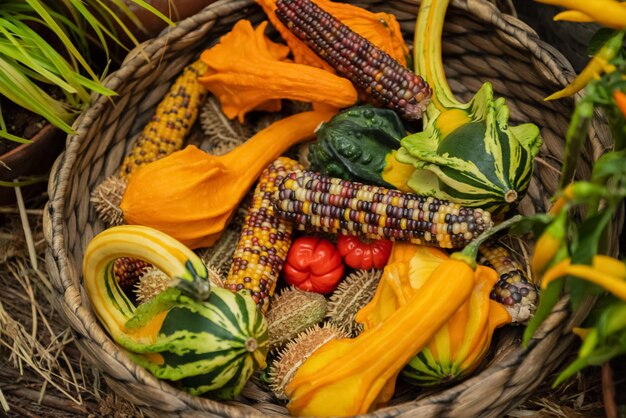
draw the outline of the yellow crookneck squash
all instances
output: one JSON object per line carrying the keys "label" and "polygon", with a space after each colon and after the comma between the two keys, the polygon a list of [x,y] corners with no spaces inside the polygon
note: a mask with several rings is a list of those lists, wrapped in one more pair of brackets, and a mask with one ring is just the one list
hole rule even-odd
{"label": "yellow crookneck squash", "polygon": [[[489,348],[494,330],[498,327],[510,322],[511,318],[503,306],[490,299],[490,292],[498,278],[496,271],[488,267],[478,266],[475,272],[476,281],[470,297],[449,320],[434,336],[423,350],[415,356],[403,370],[402,375],[405,379],[416,385],[427,386],[447,383],[461,378],[472,372],[480,363]],[[374,328],[382,323],[420,289],[436,268],[449,258],[446,253],[436,248],[424,246],[395,244],[388,264],[385,268],[375,295],[371,302],[357,313],[355,320],[367,329]]]}
{"label": "yellow crookneck squash", "polygon": [[319,124],[330,119],[335,112],[329,111],[309,111],[290,116],[276,122],[259,132],[243,144],[223,156],[212,156],[191,145],[162,159],[146,165],[137,171],[128,182],[120,206],[126,223],[149,226],[166,233],[193,249],[210,246],[218,239],[244,196],[265,167],[293,145],[311,137]]}
{"label": "yellow crookneck squash", "polygon": [[324,345],[314,352],[297,371],[285,391],[290,400],[288,407],[293,415],[346,416],[366,413],[386,404],[393,395],[396,379],[407,363],[420,359],[418,354],[429,353],[440,368],[434,374],[437,382],[456,377],[475,367],[487,352],[494,328],[510,321],[510,317],[504,308],[488,299],[490,291],[497,278],[497,273],[492,269],[475,264],[478,248],[488,237],[519,221],[521,217],[514,217],[478,237],[461,251],[448,257],[442,250],[396,241],[373,300],[357,314],[356,320],[364,324],[364,330],[357,338],[334,340]]}
{"label": "yellow crookneck squash", "polygon": [[[393,395],[396,377],[407,362],[427,344],[433,336],[465,302],[471,294],[475,281],[474,270],[463,261],[449,259],[438,265],[423,285],[381,323],[374,327],[367,329],[356,338],[334,340],[320,347],[298,370],[285,391],[290,400],[288,407],[293,415],[347,416],[365,413],[385,404]],[[414,245],[405,243],[395,243],[396,251],[406,250],[402,247]]]}

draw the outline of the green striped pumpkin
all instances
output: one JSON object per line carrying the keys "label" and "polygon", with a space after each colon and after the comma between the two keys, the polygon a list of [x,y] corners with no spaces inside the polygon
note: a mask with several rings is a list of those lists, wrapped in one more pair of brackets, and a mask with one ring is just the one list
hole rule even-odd
{"label": "green striped pumpkin", "polygon": [[[244,291],[236,293],[220,288],[209,288],[208,273],[206,267],[194,252],[169,236],[149,227],[125,225],[111,228],[94,237],[87,247],[83,261],[85,286],[95,312],[116,343],[126,349],[133,360],[159,378],[177,382],[182,388],[195,395],[207,393],[215,399],[231,399],[239,393],[253,372],[259,368],[265,368],[267,351],[267,323],[251,297]],[[152,264],[173,279],[172,286],[145,303],[135,307],[119,287],[114,277],[113,262],[122,256],[142,259]]]}
{"label": "green striped pumpkin", "polygon": [[529,123],[516,126],[508,126],[509,110],[503,98],[494,100],[491,83],[485,83],[472,100],[461,109],[469,118],[461,124],[453,123],[455,127],[451,132],[443,132],[452,119],[459,117],[454,112],[461,108],[439,111],[433,106],[428,108],[428,124],[424,131],[402,138],[402,146],[396,155],[399,162],[413,165],[416,169],[406,184],[417,194],[428,195],[472,207],[479,207],[496,213],[504,211],[521,200],[532,178],[534,159],[542,143],[537,126]]}
{"label": "green striped pumpkin", "polygon": [[527,189],[533,172],[534,160],[542,143],[538,127],[530,123],[509,127],[509,110],[503,97],[494,101],[492,85],[486,81],[469,103],[460,103],[450,90],[444,72],[441,41],[448,0],[422,0],[417,20],[414,53],[415,71],[423,77],[433,89],[433,94],[423,118],[423,131],[403,138],[396,158],[399,162],[413,165],[415,170],[407,182],[408,187],[420,195],[428,195],[472,207],[479,207],[496,213],[506,211],[520,201]]}

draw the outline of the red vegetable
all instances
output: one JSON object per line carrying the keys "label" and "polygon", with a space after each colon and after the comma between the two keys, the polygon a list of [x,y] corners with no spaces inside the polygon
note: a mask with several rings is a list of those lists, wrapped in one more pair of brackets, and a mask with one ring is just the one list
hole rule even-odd
{"label": "red vegetable", "polygon": [[613,91],[613,96],[617,105],[617,106],[623,114],[626,119],[626,94],[618,90]]}
{"label": "red vegetable", "polygon": [[315,237],[300,237],[294,241],[289,251],[283,271],[287,283],[291,284],[304,291],[311,291],[324,294],[332,292],[337,286],[344,273],[344,265],[342,259],[333,243],[327,239]]}
{"label": "red vegetable", "polygon": [[337,247],[340,254],[343,258],[346,265],[352,268],[359,269],[364,269],[368,270],[373,268],[377,269],[381,269],[386,265],[391,253],[393,242],[385,239],[371,240],[364,240],[356,236],[339,234]]}

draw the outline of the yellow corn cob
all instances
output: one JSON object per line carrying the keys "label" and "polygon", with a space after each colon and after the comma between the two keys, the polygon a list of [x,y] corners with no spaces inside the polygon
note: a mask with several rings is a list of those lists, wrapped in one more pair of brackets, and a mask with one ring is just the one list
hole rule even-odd
{"label": "yellow corn cob", "polygon": [[225,287],[233,291],[248,289],[258,306],[265,312],[269,306],[269,301],[275,290],[276,282],[285,260],[291,243],[292,233],[291,223],[275,216],[271,203],[271,199],[277,189],[278,184],[289,171],[304,168],[297,162],[285,157],[281,157],[276,160],[263,171],[254,192],[252,203],[242,226],[241,237],[233,255],[233,260],[230,271],[226,280]]}
{"label": "yellow corn cob", "polygon": [[538,299],[538,290],[536,286],[529,281],[523,266],[517,261],[505,247],[494,241],[489,241],[479,247],[480,263],[493,268],[498,274],[499,278],[497,283],[493,287],[490,297],[504,306],[512,317],[512,322],[517,323],[524,323],[533,315],[536,310]]}
{"label": "yellow corn cob", "polygon": [[490,213],[478,208],[470,208],[431,197],[427,197],[325,176],[308,171],[289,172],[280,184],[273,203],[276,214],[280,217],[294,222],[297,229],[306,229],[360,236],[372,239],[385,238],[396,241],[409,241],[413,243],[436,246],[443,248],[462,248],[479,235],[493,226]]}
{"label": "yellow corn cob", "polygon": [[159,104],[153,117],[146,126],[122,163],[119,174],[122,179],[127,180],[138,167],[161,158],[181,148],[185,137],[195,121],[200,106],[206,93],[206,89],[196,81],[198,76],[204,74],[208,68],[206,64],[198,60],[186,67],[182,74],[176,80],[164,98]]}

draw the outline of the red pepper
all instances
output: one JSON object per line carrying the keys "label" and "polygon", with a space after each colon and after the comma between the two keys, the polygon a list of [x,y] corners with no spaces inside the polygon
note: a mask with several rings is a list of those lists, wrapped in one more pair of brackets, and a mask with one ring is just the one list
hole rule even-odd
{"label": "red pepper", "polygon": [[315,292],[324,294],[332,292],[336,288],[344,273],[344,265],[341,257],[337,251],[333,243],[327,239],[315,237],[300,237],[293,242],[288,254],[283,270],[286,282],[302,290]]}
{"label": "red pepper", "polygon": [[389,240],[382,239],[365,241],[356,236],[344,235],[339,235],[337,247],[340,254],[344,259],[345,264],[351,268],[368,270],[373,268],[377,269],[381,269],[386,265],[391,253],[393,243]]}

